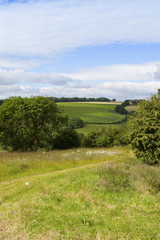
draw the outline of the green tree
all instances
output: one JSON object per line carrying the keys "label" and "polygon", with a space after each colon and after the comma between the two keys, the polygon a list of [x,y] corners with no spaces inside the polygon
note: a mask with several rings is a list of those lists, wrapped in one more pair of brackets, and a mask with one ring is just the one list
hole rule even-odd
{"label": "green tree", "polygon": [[58,134],[57,134],[53,140],[52,144],[52,148],[55,149],[64,149],[75,148],[80,146],[81,142],[80,138],[78,134],[75,130],[67,128],[65,128]]}
{"label": "green tree", "polygon": [[37,97],[26,98],[18,97],[13,97],[6,99],[0,107],[0,139],[3,146],[7,148],[10,147],[14,151],[20,150],[21,151],[37,151],[38,147],[44,147],[51,143],[53,138],[54,133],[61,130],[63,126],[67,124],[68,120],[67,116],[62,112],[61,113],[54,101],[46,97],[39,96]]}
{"label": "green tree", "polygon": [[160,163],[160,91],[157,95],[153,95],[150,99],[141,101],[138,109],[135,113],[130,119],[128,125],[128,129],[129,133],[130,141],[134,150],[138,158],[143,158],[144,162],[148,163],[149,164],[155,164]]}
{"label": "green tree", "polygon": [[124,130],[119,128],[113,128],[109,127],[111,128],[103,128],[100,130],[95,130],[89,133],[85,138],[83,142],[83,145],[86,147],[106,147],[122,145],[128,144],[127,143],[124,138],[125,138],[125,134],[126,134]]}
{"label": "green tree", "polygon": [[76,129],[84,127],[85,125],[84,121],[80,118],[76,117],[74,118],[72,118],[69,122],[69,127],[72,129]]}

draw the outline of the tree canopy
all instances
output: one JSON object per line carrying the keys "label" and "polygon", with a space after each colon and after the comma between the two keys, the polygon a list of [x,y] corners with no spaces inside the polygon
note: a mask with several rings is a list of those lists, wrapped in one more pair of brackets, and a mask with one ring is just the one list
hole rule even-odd
{"label": "tree canopy", "polygon": [[160,92],[157,94],[152,96],[150,99],[141,101],[138,109],[130,119],[129,121],[128,128],[130,137],[130,141],[135,152],[137,156],[138,157],[142,157],[144,161],[145,162],[149,164],[155,164],[160,163]]}
{"label": "tree canopy", "polygon": [[21,151],[37,151],[38,147],[43,147],[47,145],[52,141],[54,133],[60,131],[64,125],[68,124],[68,119],[66,114],[60,111],[55,102],[46,97],[39,96],[37,97],[26,98],[18,97],[11,97],[5,100],[3,104],[0,107],[0,138],[3,146],[7,148],[10,147],[14,151],[20,150]]}

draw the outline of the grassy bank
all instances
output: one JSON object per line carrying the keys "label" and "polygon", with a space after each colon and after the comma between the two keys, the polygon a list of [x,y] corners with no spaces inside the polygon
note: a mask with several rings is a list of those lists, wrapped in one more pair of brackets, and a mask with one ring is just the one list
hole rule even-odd
{"label": "grassy bank", "polygon": [[[1,155],[1,159],[10,165],[10,161],[13,160],[15,165],[25,158],[26,163],[39,161],[42,165],[35,168],[31,175],[23,170],[23,175],[15,175],[16,179],[8,180],[2,179],[0,186],[0,239],[25,240],[35,240],[85,239],[110,240],[125,239],[132,240],[139,239],[144,240],[148,239],[156,240],[160,239],[160,224],[159,220],[160,208],[159,202],[160,196],[160,167],[151,167],[144,164],[135,158],[132,152],[127,148],[112,148],[110,149],[92,149],[52,152],[47,155],[40,153],[39,157],[35,155],[25,154],[16,155]],[[47,172],[42,163],[46,161],[48,164],[57,160],[61,166],[64,164],[64,170],[51,169],[54,171]],[[70,163],[71,161],[80,162],[81,166],[76,165],[72,169]],[[48,162],[47,158],[53,157]],[[84,164],[88,161],[88,165]],[[100,161],[98,164],[98,157]]]}

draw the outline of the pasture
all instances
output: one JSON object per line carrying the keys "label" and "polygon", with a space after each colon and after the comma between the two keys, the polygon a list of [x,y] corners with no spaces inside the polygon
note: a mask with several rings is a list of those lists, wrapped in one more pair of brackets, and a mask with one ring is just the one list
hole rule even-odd
{"label": "pasture", "polygon": [[103,129],[112,128],[117,128],[126,129],[127,125],[127,122],[121,122],[123,123],[113,124],[87,124],[82,128],[76,129],[77,132],[86,135],[93,131],[93,130],[98,131],[100,131],[103,127]]}
{"label": "pasture", "polygon": [[66,112],[70,119],[77,117],[81,118],[84,122],[89,123],[99,124],[114,123],[120,122],[124,120],[124,116],[115,112],[115,108],[116,104],[110,104],[84,103],[72,103],[68,102],[66,103],[57,103],[58,106],[62,108]]}
{"label": "pasture", "polygon": [[130,105],[124,108],[129,112],[133,112],[137,110],[138,109],[138,105]]}
{"label": "pasture", "polygon": [[160,220],[159,222],[160,208],[159,201],[160,195],[159,191],[160,181],[160,167],[155,166],[151,167],[146,165],[136,158],[131,150],[127,147],[113,147],[115,148],[85,149],[80,149],[61,151],[30,153],[0,153],[0,171],[1,175],[0,192],[0,239],[11,240],[62,240],[77,240],[117,240],[153,239],[156,240],[160,239]]}

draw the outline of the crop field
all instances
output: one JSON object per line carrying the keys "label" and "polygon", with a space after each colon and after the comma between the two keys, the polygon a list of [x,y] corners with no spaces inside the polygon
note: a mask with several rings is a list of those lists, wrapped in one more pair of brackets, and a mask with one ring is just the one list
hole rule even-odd
{"label": "crop field", "polygon": [[150,240],[160,240],[160,223],[159,219],[160,213],[160,206],[159,202],[160,196],[159,188],[160,184],[160,167],[146,165],[136,158],[131,150],[127,147],[113,147],[115,148],[84,149],[78,149],[61,151],[29,153],[14,153],[0,152],[0,172],[1,176],[0,191],[0,239],[9,240],[92,240]]}
{"label": "crop field", "polygon": [[105,123],[103,124],[110,123],[114,123],[122,121],[124,118],[124,116],[115,112],[115,108],[116,104],[105,104],[87,103],[57,103],[58,106],[62,107],[69,117],[71,119],[75,117],[80,117],[84,122],[89,123]]}

